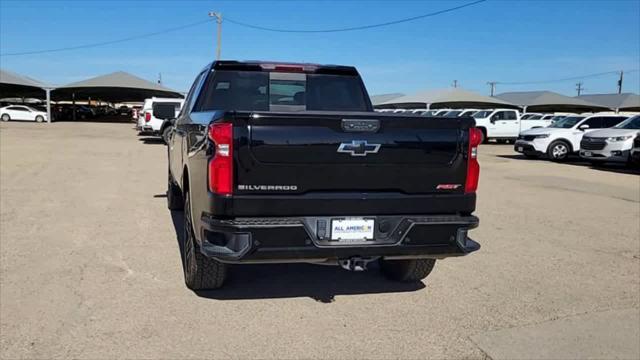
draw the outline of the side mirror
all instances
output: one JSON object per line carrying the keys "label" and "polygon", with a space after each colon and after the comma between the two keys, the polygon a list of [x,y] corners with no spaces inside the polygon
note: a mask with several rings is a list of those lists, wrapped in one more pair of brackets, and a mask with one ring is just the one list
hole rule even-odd
{"label": "side mirror", "polygon": [[589,125],[585,124],[579,126],[579,130],[583,131],[587,129],[589,129]]}
{"label": "side mirror", "polygon": [[175,105],[171,104],[155,103],[153,106],[153,116],[156,118],[166,120],[176,119],[175,112]]}

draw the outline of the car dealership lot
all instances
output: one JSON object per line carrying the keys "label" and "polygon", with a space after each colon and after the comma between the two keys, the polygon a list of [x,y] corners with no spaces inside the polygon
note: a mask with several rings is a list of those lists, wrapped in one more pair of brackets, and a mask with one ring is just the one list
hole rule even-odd
{"label": "car dealership lot", "polygon": [[[482,250],[466,258],[441,260],[423,286],[403,285],[385,280],[375,270],[356,274],[333,267],[303,264],[234,266],[227,288],[196,294],[184,287],[179,244],[183,214],[166,210],[166,149],[160,140],[136,136],[131,124],[103,123],[57,123],[49,124],[0,123],[0,271],[0,358],[145,358],[224,357],[247,358],[337,358],[514,357],[519,348],[528,357],[545,357],[531,352],[562,348],[563,334],[575,331],[572,357],[580,357],[581,336],[589,338],[588,344],[601,351],[614,347],[628,357],[640,357],[637,341],[640,299],[640,175],[623,168],[592,168],[579,163],[558,164],[543,160],[526,160],[513,151],[513,145],[482,145],[480,149],[481,176],[477,214],[482,224],[470,236],[482,244]],[[592,330],[618,334],[616,338],[583,330],[595,323],[613,325]],[[523,331],[529,332],[529,350],[516,341]],[[628,339],[625,347],[611,343]],[[558,337],[547,335],[558,330]]]}

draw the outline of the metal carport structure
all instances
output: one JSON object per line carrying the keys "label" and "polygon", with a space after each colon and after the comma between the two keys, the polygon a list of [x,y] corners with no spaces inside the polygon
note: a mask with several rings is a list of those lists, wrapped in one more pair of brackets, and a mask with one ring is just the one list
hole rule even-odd
{"label": "metal carport structure", "polygon": [[581,113],[586,112],[609,110],[608,107],[596,104],[580,99],[563,95],[549,91],[526,91],[522,92],[508,92],[496,95],[496,97],[522,107],[524,112],[557,112],[561,111]]}
{"label": "metal carport structure", "polygon": [[50,94],[53,87],[23,75],[21,75],[5,70],[0,69],[0,98],[11,97],[20,97],[24,98],[29,97],[42,99],[46,99],[47,105],[47,121],[51,123]]}
{"label": "metal carport structure", "polygon": [[518,106],[504,100],[493,97],[486,96],[473,92],[459,88],[448,88],[446,89],[441,89],[425,91],[392,99],[376,105],[376,108],[424,108],[428,109],[447,108],[494,108],[498,107],[503,108],[518,108]]}
{"label": "metal carport structure", "polygon": [[61,86],[56,88],[52,93],[52,98],[58,100],[71,98],[73,101],[81,99],[90,99],[111,102],[143,101],[147,98],[153,97],[182,98],[183,96],[181,93],[165,87],[157,83],[152,82],[122,71],[116,72]]}
{"label": "metal carport structure", "polygon": [[576,98],[581,99],[596,104],[604,106],[616,111],[640,111],[640,95],[632,93],[623,93],[619,94],[615,93],[613,94],[593,94],[576,96]]}

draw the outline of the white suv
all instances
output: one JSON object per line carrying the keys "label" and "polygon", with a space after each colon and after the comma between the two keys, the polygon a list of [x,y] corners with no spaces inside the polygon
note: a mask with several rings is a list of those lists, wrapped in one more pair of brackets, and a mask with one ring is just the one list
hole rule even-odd
{"label": "white suv", "polygon": [[584,135],[580,144],[580,157],[593,163],[602,162],[614,162],[631,163],[631,152],[634,140],[640,132],[640,115],[636,115],[609,129],[597,130]]}
{"label": "white suv", "polygon": [[569,116],[564,118],[545,128],[537,128],[528,130],[522,132],[515,143],[514,150],[528,157],[538,157],[545,154],[552,160],[557,161],[564,161],[573,153],[577,153],[580,148],[580,142],[584,134],[599,129],[608,128],[614,126],[628,118],[627,116],[604,114],[596,114],[588,116]]}
{"label": "white suv", "polygon": [[184,99],[169,98],[160,98],[154,97],[145,100],[142,108],[139,112],[137,124],[136,128],[143,134],[160,135],[165,139],[165,133],[169,127],[165,120],[154,117],[153,114],[154,105],[159,103],[166,104],[170,104],[174,105],[176,118],[178,115],[184,102]]}
{"label": "white suv", "polygon": [[543,127],[551,124],[551,120],[531,119],[521,120],[519,111],[512,109],[491,109],[487,110],[481,110],[473,114],[477,126],[483,133],[483,143],[490,139],[507,140],[515,140],[522,131],[536,127]]}

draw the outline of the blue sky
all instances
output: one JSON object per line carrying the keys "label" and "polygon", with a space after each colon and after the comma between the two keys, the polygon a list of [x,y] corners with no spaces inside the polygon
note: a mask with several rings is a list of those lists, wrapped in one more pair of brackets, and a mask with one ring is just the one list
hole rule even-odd
{"label": "blue sky", "polygon": [[[247,28],[227,22],[223,24],[222,59],[257,59],[356,65],[360,71],[371,94],[412,91],[449,87],[455,78],[462,87],[487,94],[487,81],[515,82],[549,80],[624,69],[640,69],[640,0],[608,1],[489,1],[453,12],[389,27],[339,33],[300,34],[267,32]],[[134,1],[52,1],[0,0],[0,53],[8,53],[65,47],[118,39],[157,31],[207,19],[208,10],[216,10],[235,20],[267,27],[305,29],[321,29],[365,25],[414,16],[463,4],[469,1]],[[215,57],[215,23],[206,23],[182,30],[137,40],[93,48],[45,54],[0,57],[0,67],[53,84],[63,84],[119,70],[123,70],[154,81],[161,72],[164,85],[182,91],[187,90],[196,73]],[[498,85],[497,92],[547,89],[574,96],[576,80],[538,85]],[[617,74],[583,79],[585,93],[615,92]],[[626,74],[623,91],[640,93],[640,70]]]}

